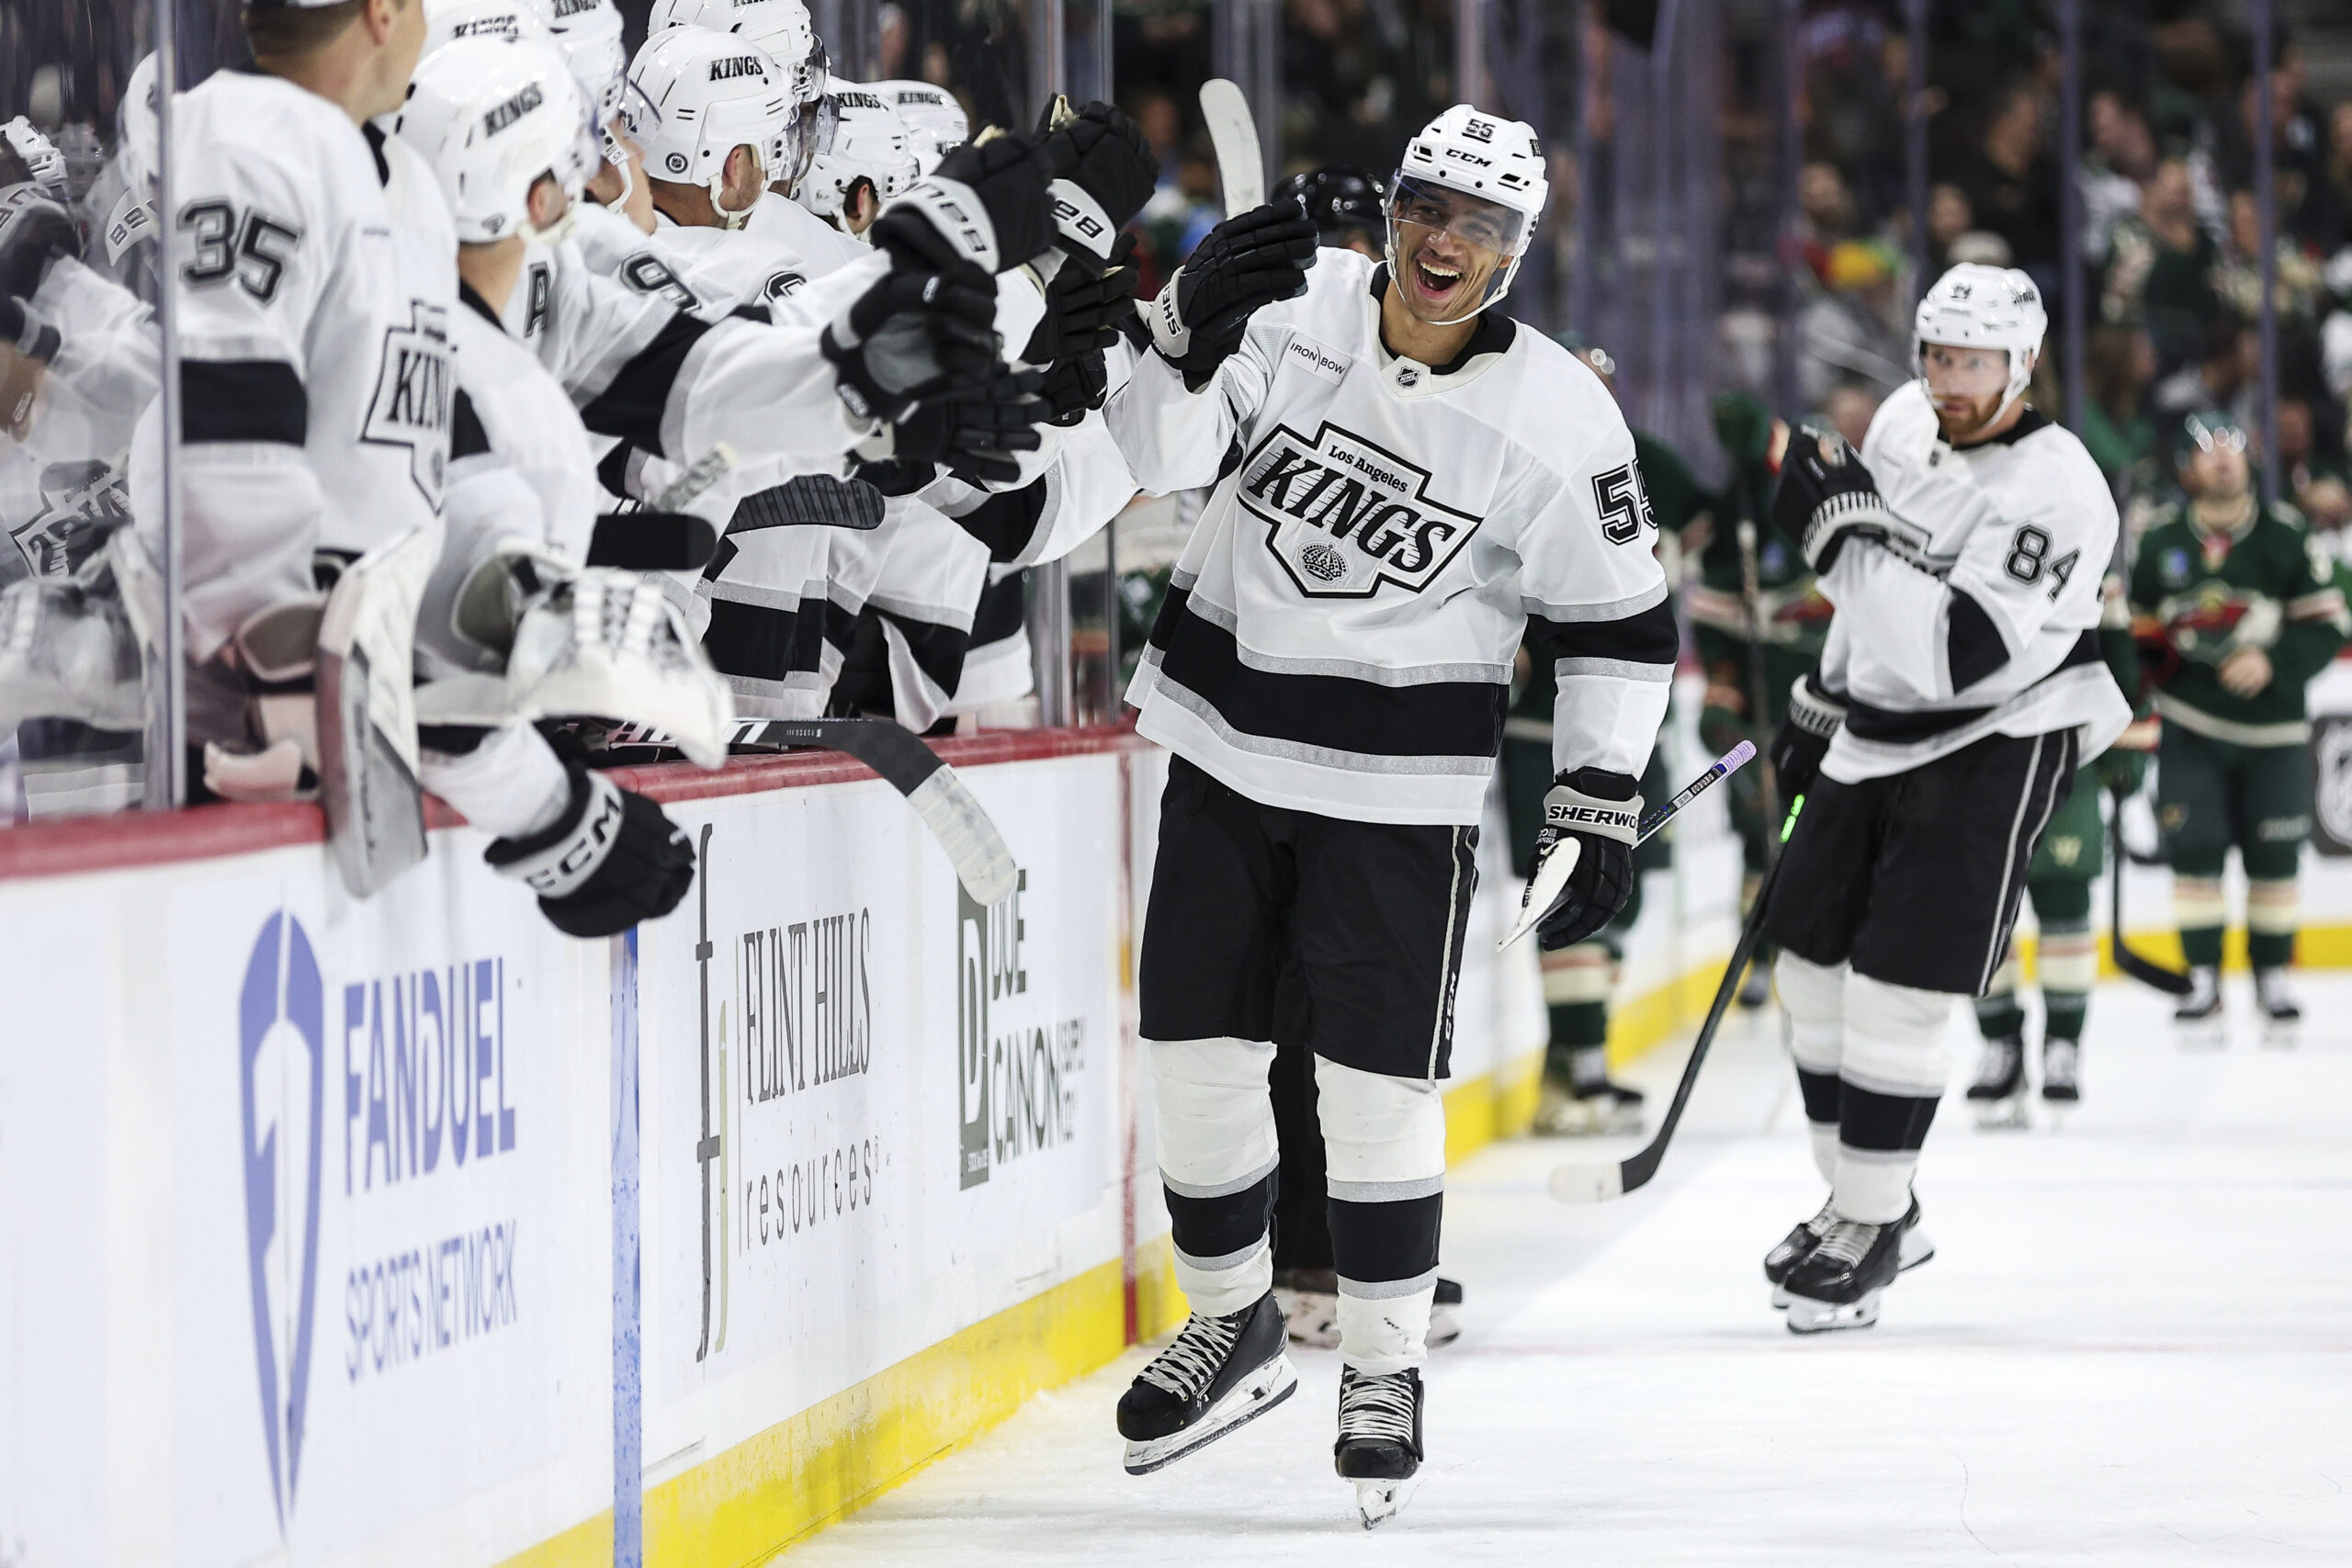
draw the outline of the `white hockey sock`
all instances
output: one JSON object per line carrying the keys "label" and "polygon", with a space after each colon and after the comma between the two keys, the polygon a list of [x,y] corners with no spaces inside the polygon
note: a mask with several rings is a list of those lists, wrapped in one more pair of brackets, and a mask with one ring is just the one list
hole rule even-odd
{"label": "white hockey sock", "polygon": [[[1272,1264],[1264,1218],[1278,1162],[1268,1077],[1274,1053],[1272,1043],[1217,1038],[1195,1041],[1148,1043],[1157,1105],[1158,1149],[1162,1179],[1176,1226],[1175,1273],[1194,1312],[1223,1316],[1248,1307],[1271,1290]],[[1221,1235],[1239,1244],[1216,1253],[1187,1251],[1188,1232]]]}

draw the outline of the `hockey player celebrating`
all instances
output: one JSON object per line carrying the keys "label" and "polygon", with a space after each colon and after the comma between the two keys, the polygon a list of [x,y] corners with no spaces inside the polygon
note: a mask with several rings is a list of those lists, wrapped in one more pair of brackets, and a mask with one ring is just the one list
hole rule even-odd
{"label": "hockey player celebrating", "polygon": [[1564,890],[1539,927],[1546,947],[1582,941],[1628,897],[1641,773],[1666,711],[1677,640],[1629,432],[1608,392],[1559,347],[1497,312],[1541,216],[1547,187],[1538,142],[1527,127],[1458,105],[1410,141],[1389,202],[1385,263],[1314,245],[1315,230],[1295,205],[1241,212],[1219,225],[1169,282],[1150,310],[1153,347],[1105,411],[1140,485],[1155,493],[1214,484],[1131,688],[1140,732],[1174,750],[1141,960],[1141,1032],[1151,1043],[1159,1156],[1189,1323],[1119,1402],[1130,1472],[1156,1470],[1263,1411],[1293,1390],[1266,1237],[1277,1163],[1267,1078],[1275,1039],[1303,1039],[1314,1053],[1327,1150],[1342,1371],[1335,1460],[1370,1525],[1388,1516],[1423,1458],[1421,1375],[1438,1259],[1452,1002],[1475,878],[1475,842],[1522,633],[1558,680],[1548,852],[1577,855]]}
{"label": "hockey player celebrating", "polygon": [[1801,546],[1835,612],[1819,671],[1798,686],[1772,751],[1781,787],[1799,810],[1764,912],[1818,1168],[1832,1186],[1828,1201],[1766,1258],[1766,1277],[1788,1295],[1788,1326],[1796,1333],[1868,1325],[1904,1262],[1924,1260],[1912,1177],[1949,1070],[1944,1040],[1955,997],[1983,994],[2002,960],[2036,844],[2068,793],[2081,759],[2100,752],[2129,723],[2129,708],[2098,652],[2101,572],[2119,527],[2112,497],[2082,444],[2022,400],[2047,324],[2039,289],[2023,273],[1970,264],[1953,267],[1926,295],[1915,314],[1915,380],[1892,394],[1875,416],[1860,458],[1833,434],[1803,430],[1789,441],[1774,518]]}
{"label": "hockey player celebrating", "polygon": [[2346,600],[2300,525],[2262,503],[2251,489],[2246,433],[2223,414],[2199,413],[2185,422],[2177,457],[2186,502],[2156,518],[2139,541],[2129,588],[2135,631],[2158,656],[2155,702],[2164,727],[2158,752],[2158,817],[2174,875],[2174,911],[2193,987],[2175,1015],[2188,1024],[2217,1020],[2222,1006],[2217,984],[2224,922],[2222,863],[2234,843],[2247,880],[2246,919],[2258,1007],[2272,1023],[2292,1023],[2301,1012],[2286,983],[2298,926],[2297,872],[2311,818],[2305,685],[2333,657],[2346,637]]}

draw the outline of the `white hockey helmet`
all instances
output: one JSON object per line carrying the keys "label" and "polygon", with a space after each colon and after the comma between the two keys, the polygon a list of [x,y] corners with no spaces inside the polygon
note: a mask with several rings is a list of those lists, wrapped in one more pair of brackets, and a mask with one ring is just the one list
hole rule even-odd
{"label": "white hockey helmet", "polygon": [[159,78],[155,54],[149,52],[139,62],[129,78],[118,108],[119,154],[126,185],[150,201],[155,197],[159,169],[160,127]]}
{"label": "white hockey helmet", "polygon": [[503,41],[493,34],[456,39],[423,58],[414,73],[411,94],[400,115],[395,132],[431,164],[445,195],[460,243],[481,243],[520,234],[526,238],[558,238],[560,228],[538,231],[529,223],[528,195],[540,177],[552,176],[576,203],[598,160],[589,106],[560,52],[547,40]]}
{"label": "white hockey helmet", "polygon": [[2039,286],[2022,270],[1970,263],[1951,266],[1933,286],[1917,306],[1912,348],[1913,369],[1924,380],[1922,348],[1926,344],[2006,350],[2008,356],[2008,382],[1995,418],[2007,411],[2029,385],[2047,328],[2047,314]]}
{"label": "white hockey helmet", "polygon": [[831,96],[838,105],[839,119],[829,150],[817,155],[794,191],[794,198],[812,213],[843,228],[850,193],[860,178],[871,182],[878,205],[906,190],[921,176],[912,137],[892,104],[872,89],[838,82]]}
{"label": "white hockey helmet", "polygon": [[53,200],[63,201],[68,197],[65,156],[47,135],[35,127],[27,117],[20,115],[0,123],[0,140],[27,167],[30,180]]}
{"label": "white hockey helmet", "polygon": [[867,89],[893,104],[912,137],[913,149],[922,174],[930,174],[947,152],[969,140],[969,120],[958,101],[945,89],[922,81],[895,80],[874,83]]}
{"label": "white hockey helmet", "polygon": [[487,37],[508,42],[548,38],[553,28],[552,0],[425,0],[426,39],[420,57],[428,56],[446,44],[462,39]]}
{"label": "white hockey helmet", "polygon": [[621,191],[610,204],[617,209],[628,199],[632,182],[628,155],[617,138],[624,132],[641,147],[658,130],[660,115],[629,79],[622,17],[613,0],[553,0],[552,42],[562,52],[593,109],[601,154],[622,178]]}
{"label": "white hockey helmet", "polygon": [[738,146],[750,146],[761,164],[763,185],[787,169],[786,138],[797,115],[781,68],[764,51],[737,36],[686,25],[651,34],[632,62],[630,78],[662,117],[658,129],[642,143],[648,175],[660,180],[705,186],[729,227],[740,226],[748,211],[729,211],[720,203],[728,155]]}
{"label": "white hockey helmet", "polygon": [[1477,198],[1483,233],[1465,236],[1502,255],[1482,300],[1459,321],[1503,299],[1530,244],[1548,197],[1548,178],[1539,140],[1530,125],[1490,115],[1464,103],[1444,110],[1409,141],[1390,190],[1386,259],[1393,272],[1401,264],[1396,228],[1399,214],[1418,201],[1451,205],[1441,193],[1451,192]]}
{"label": "white hockey helmet", "polygon": [[830,91],[830,78],[825,53],[816,33],[812,16],[803,0],[655,0],[648,19],[649,37],[674,27],[692,26],[737,35],[755,43],[785,70],[796,104],[810,104]]}

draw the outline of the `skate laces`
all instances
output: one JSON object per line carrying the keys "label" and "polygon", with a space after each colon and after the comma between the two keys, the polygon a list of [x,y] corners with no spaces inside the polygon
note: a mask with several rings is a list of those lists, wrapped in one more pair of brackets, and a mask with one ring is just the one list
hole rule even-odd
{"label": "skate laces", "polygon": [[1190,1400],[1209,1384],[1225,1363],[1248,1315],[1248,1311],[1221,1318],[1193,1314],[1176,1341],[1140,1373],[1141,1379],[1182,1399]]}
{"label": "skate laces", "polygon": [[1977,1077],[1981,1083],[1998,1083],[2009,1076],[2014,1063],[2022,1058],[2022,1043],[2004,1038],[1984,1041]]}
{"label": "skate laces", "polygon": [[1413,1439],[1414,1398],[1410,1381],[1406,1373],[1365,1374],[1351,1371],[1344,1376],[1340,1392],[1340,1435],[1342,1441],[1351,1438],[1388,1438],[1409,1446]]}
{"label": "skate laces", "polygon": [[1883,1226],[1876,1224],[1838,1220],[1812,1256],[1815,1258],[1830,1260],[1849,1266],[1857,1264],[1875,1241]]}

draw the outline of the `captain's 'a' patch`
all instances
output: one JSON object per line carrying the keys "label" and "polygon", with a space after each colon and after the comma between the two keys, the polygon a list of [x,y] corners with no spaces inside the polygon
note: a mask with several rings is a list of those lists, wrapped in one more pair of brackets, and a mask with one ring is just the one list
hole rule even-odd
{"label": "captain's 'a' patch", "polygon": [[1419,593],[1457,554],[1484,519],[1433,502],[1425,495],[1430,472],[1327,422],[1312,439],[1280,425],[1263,439],[1242,467],[1238,500],[1268,525],[1267,546],[1302,592],[1311,597],[1370,597],[1385,582]]}

